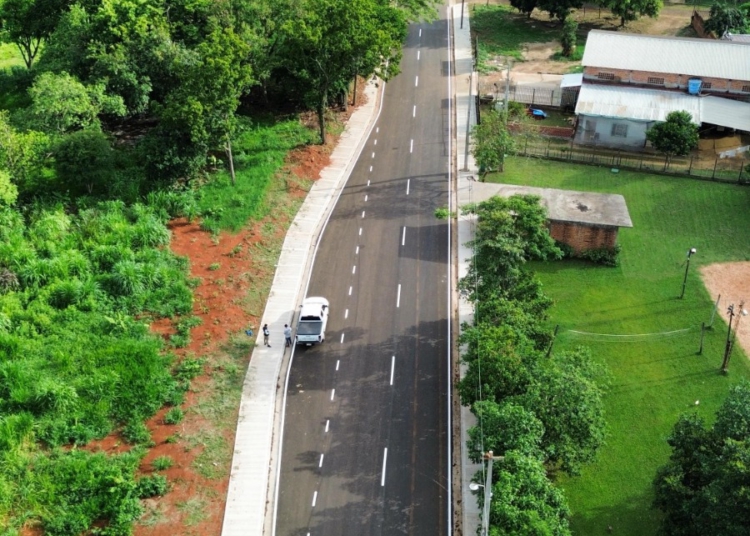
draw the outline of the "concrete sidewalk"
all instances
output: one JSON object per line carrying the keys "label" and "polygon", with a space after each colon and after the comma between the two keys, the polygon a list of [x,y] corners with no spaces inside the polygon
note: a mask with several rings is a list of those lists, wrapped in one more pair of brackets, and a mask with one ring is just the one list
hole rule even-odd
{"label": "concrete sidewalk", "polygon": [[[453,21],[454,41],[456,117],[457,161],[457,206],[461,207],[474,201],[473,187],[478,173],[473,157],[467,150],[467,124],[469,131],[476,123],[475,100],[469,96],[477,94],[478,76],[476,72],[472,74],[473,62],[470,32],[469,9],[465,9],[463,17],[463,29],[461,25],[461,4],[453,6]],[[469,460],[466,446],[468,437],[468,429],[475,425],[476,421],[469,408],[461,406],[461,443],[463,535],[475,534],[480,524],[480,510],[476,495],[468,488],[472,478],[482,468],[482,464],[474,464]],[[460,215],[460,209],[457,223],[458,243],[458,278],[466,276],[473,251],[465,245],[474,237],[475,220],[472,216]],[[460,324],[464,322],[473,323],[474,317],[473,305],[463,298],[459,298],[458,311]],[[461,377],[465,373],[462,366]]]}
{"label": "concrete sidewalk", "polygon": [[294,314],[305,295],[318,242],[330,214],[361,152],[379,113],[382,96],[382,85],[370,80],[364,90],[368,101],[353,113],[331,157],[331,164],[321,172],[320,179],[315,183],[287,232],[266,306],[260,325],[268,324],[271,334],[270,339],[271,347],[263,347],[261,335],[253,352],[243,387],[222,532],[222,536],[271,535],[273,531],[274,513],[283,409],[283,398],[286,374],[293,352],[285,352],[283,324],[293,325]]}

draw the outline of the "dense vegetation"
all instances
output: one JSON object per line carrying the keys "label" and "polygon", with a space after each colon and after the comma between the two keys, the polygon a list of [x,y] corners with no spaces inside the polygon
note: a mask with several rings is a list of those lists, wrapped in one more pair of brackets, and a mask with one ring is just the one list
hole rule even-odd
{"label": "dense vegetation", "polygon": [[514,196],[510,198],[496,197],[468,209],[475,213],[478,220],[473,246],[474,254],[467,275],[459,284],[475,307],[474,324],[464,325],[460,340],[465,347],[462,358],[467,367],[459,386],[462,403],[471,407],[478,424],[469,431],[470,456],[477,462],[487,450],[504,457],[493,474],[490,520],[492,534],[534,534],[569,535],[568,519],[570,512],[563,495],[548,478],[547,474],[559,470],[576,475],[582,466],[592,460],[604,440],[603,396],[607,381],[605,369],[592,360],[585,348],[551,354],[552,335],[546,323],[551,302],[543,293],[538,279],[523,267],[528,260],[560,259],[562,253],[546,230],[546,211],[534,196]]}
{"label": "dense vegetation", "polygon": [[[38,525],[48,535],[129,534],[141,511],[140,499],[165,493],[169,485],[161,474],[138,479],[137,468],[151,441],[145,421],[164,405],[173,406],[164,419],[176,423],[183,417],[179,406],[192,378],[202,371],[202,360],[174,358],[169,349],[187,345],[190,327],[196,325],[187,261],[170,253],[168,221],[176,216],[200,217],[205,230],[240,229],[250,217],[262,216],[267,186],[291,148],[313,142],[316,136],[299,123],[297,111],[316,110],[324,142],[326,109],[332,104],[345,103],[357,77],[396,75],[408,21],[432,12],[433,0],[258,0],[253,2],[164,0],[0,0],[1,39],[17,48],[23,64],[0,72],[0,521],[0,534],[13,535]],[[79,447],[115,431],[133,447],[124,455],[93,454]],[[162,317],[173,318],[177,328],[168,345],[148,331],[151,320]]]}

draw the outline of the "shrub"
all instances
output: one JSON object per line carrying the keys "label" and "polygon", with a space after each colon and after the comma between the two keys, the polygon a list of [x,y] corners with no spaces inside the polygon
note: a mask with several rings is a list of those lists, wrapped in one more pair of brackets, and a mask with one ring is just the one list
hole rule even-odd
{"label": "shrub", "polygon": [[208,268],[209,270],[214,271],[218,270],[221,266],[220,263],[212,263]]}
{"label": "shrub", "polygon": [[181,408],[175,407],[169,410],[166,414],[164,418],[165,424],[172,425],[180,423],[184,417],[184,412]]}
{"label": "shrub", "polygon": [[621,250],[621,246],[618,244],[612,248],[600,248],[587,250],[581,253],[580,257],[589,261],[606,266],[615,267],[619,265],[619,254]]}
{"label": "shrub", "polygon": [[142,499],[164,495],[168,490],[167,478],[162,475],[149,475],[138,480],[136,487],[137,496]]}
{"label": "shrub", "polygon": [[171,457],[167,456],[161,456],[154,459],[152,463],[153,469],[158,471],[167,470],[173,466],[173,461]]}
{"label": "shrub", "polygon": [[171,345],[175,348],[184,348],[189,345],[191,340],[189,335],[183,335],[178,333],[170,335],[169,341]]}
{"label": "shrub", "polygon": [[122,433],[125,440],[132,444],[148,444],[151,440],[151,435],[144,422],[137,420],[133,420],[124,427]]}

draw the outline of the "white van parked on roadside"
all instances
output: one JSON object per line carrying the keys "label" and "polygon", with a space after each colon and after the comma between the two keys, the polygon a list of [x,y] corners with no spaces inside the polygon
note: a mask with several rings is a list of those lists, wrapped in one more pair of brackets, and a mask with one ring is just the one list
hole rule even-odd
{"label": "white van parked on roadside", "polygon": [[311,346],[325,341],[325,331],[327,324],[329,308],[329,304],[328,300],[322,297],[309,297],[304,300],[302,304],[296,332],[296,343]]}

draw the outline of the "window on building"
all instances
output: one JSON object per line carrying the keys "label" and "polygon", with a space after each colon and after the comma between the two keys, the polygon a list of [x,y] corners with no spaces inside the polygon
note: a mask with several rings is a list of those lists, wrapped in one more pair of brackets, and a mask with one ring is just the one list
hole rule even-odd
{"label": "window on building", "polygon": [[701,86],[701,89],[711,89],[712,85],[712,83],[708,82],[703,82]]}
{"label": "window on building", "polygon": [[649,84],[660,85],[664,85],[664,78],[654,77],[648,77],[648,82]]}
{"label": "window on building", "polygon": [[627,136],[628,124],[620,124],[616,123],[612,125],[611,132],[611,137],[621,137],[626,138]]}
{"label": "window on building", "polygon": [[742,92],[750,93],[750,85],[745,85],[743,86],[742,87]]}
{"label": "window on building", "polygon": [[604,72],[600,72],[597,74],[597,78],[603,80],[614,80],[615,78],[614,74],[612,73]]}

